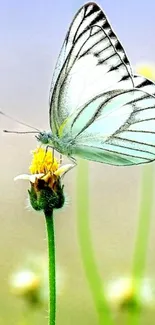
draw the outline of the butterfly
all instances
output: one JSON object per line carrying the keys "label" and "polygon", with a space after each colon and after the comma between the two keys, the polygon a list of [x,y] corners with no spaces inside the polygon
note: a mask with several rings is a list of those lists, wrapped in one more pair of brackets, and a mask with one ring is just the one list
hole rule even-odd
{"label": "butterfly", "polygon": [[37,138],[41,143],[54,147],[58,152],[71,158],[80,157],[89,160],[119,166],[127,166],[147,163],[155,160],[155,84],[149,80],[133,74],[131,66],[126,54],[120,42],[111,27],[105,14],[96,3],[90,2],[81,7],[75,16],[70,26],[63,44],[54,72],[50,92],[50,108],[49,113],[51,132],[40,132]]}

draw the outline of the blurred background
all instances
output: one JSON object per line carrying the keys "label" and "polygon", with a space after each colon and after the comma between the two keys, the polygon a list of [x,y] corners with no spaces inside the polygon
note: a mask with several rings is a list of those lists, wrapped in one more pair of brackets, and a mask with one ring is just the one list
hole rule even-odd
{"label": "blurred background", "polygon": [[[68,27],[75,13],[84,2],[79,0],[71,1],[31,1],[7,0],[0,2],[0,109],[21,121],[43,130],[49,129],[48,118],[48,100],[50,84],[55,63]],[[0,169],[0,313],[0,324],[10,325],[24,325],[25,304],[23,299],[15,296],[12,292],[10,286],[10,276],[18,269],[23,269],[29,258],[34,260],[46,255],[46,238],[43,215],[35,212],[28,208],[27,194],[28,182],[13,182],[14,177],[19,174],[27,173],[31,158],[30,152],[36,147],[36,138],[32,135],[15,135],[3,134],[2,129],[21,130],[28,130],[27,128],[0,115],[0,146],[1,150]],[[105,282],[109,281],[114,277],[121,277],[130,273],[138,216],[141,183],[140,182],[143,167],[118,168],[106,166],[101,164],[89,163],[90,183],[90,222],[95,253],[98,267]],[[57,324],[89,324],[97,324],[97,318],[88,285],[83,270],[77,238],[76,217],[76,168],[65,176],[66,206],[60,211],[55,214],[56,250],[56,257],[63,283],[61,289],[58,293]],[[155,27],[155,0],[141,1],[101,0],[99,4],[108,16],[113,28],[124,47],[133,67],[144,63],[155,64],[155,41],[154,37]],[[153,211],[146,269],[146,277],[154,278],[155,269],[154,238],[155,229],[154,210]],[[27,324],[47,324],[47,305],[30,311],[30,317]],[[154,309],[146,309],[142,324],[152,325],[155,315]]]}

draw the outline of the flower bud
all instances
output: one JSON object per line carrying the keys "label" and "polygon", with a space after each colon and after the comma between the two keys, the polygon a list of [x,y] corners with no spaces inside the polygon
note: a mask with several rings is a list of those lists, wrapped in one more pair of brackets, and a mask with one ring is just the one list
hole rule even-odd
{"label": "flower bud", "polygon": [[63,191],[64,185],[61,184],[61,180],[59,176],[56,176],[50,172],[48,174],[41,178],[36,178],[35,182],[33,184],[31,181],[31,188],[32,189],[28,190],[30,201],[30,202],[33,208],[38,211],[43,210],[46,214],[50,215],[52,213],[53,209],[58,209],[62,207],[64,205],[65,199]]}

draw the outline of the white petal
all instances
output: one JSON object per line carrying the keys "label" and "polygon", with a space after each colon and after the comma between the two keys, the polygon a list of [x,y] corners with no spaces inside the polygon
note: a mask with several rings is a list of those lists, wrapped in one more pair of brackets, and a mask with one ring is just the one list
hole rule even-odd
{"label": "white petal", "polygon": [[25,174],[19,175],[14,178],[14,181],[19,180],[27,180],[33,183],[34,183],[36,178],[40,178],[45,175],[42,173],[38,174],[34,174],[30,175],[31,174]]}
{"label": "white petal", "polygon": [[62,175],[74,167],[76,165],[71,164],[67,164],[63,166],[62,165],[59,169],[58,167],[58,171],[57,169],[54,173],[54,175],[59,176],[61,177]]}

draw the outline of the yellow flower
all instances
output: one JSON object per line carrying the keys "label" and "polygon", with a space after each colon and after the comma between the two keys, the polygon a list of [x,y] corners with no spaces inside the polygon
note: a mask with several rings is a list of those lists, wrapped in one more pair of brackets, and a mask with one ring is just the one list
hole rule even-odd
{"label": "yellow flower", "polygon": [[61,177],[75,165],[69,164],[60,166],[60,165],[55,157],[53,157],[52,152],[48,150],[48,151],[40,147],[32,152],[33,156],[31,164],[29,168],[31,174],[25,174],[15,177],[15,180],[22,179],[29,180],[32,188],[28,191],[31,205],[36,211],[42,210],[51,214],[53,209],[57,209],[62,207],[64,203],[63,185],[61,185]]}
{"label": "yellow flower", "polygon": [[49,171],[56,172],[54,171],[58,170],[59,166],[58,162],[55,157],[52,156],[52,152],[49,150],[45,152],[46,151],[42,148],[40,147],[31,152],[33,153],[33,158],[31,164],[29,168],[31,174],[38,174],[42,173],[45,174]]}
{"label": "yellow flower", "polygon": [[138,74],[143,76],[147,78],[155,81],[155,64],[143,63],[136,65],[136,73],[138,73]]}
{"label": "yellow flower", "polygon": [[35,183],[36,179],[48,179],[47,175],[54,175],[57,177],[61,177],[75,165],[71,164],[68,164],[61,166],[60,165],[55,157],[53,157],[52,153],[49,149],[47,152],[44,148],[39,147],[32,151],[33,156],[32,161],[29,167],[30,173],[31,174],[25,174],[19,175],[14,178],[15,181],[21,179],[25,180],[29,180],[31,183]]}

